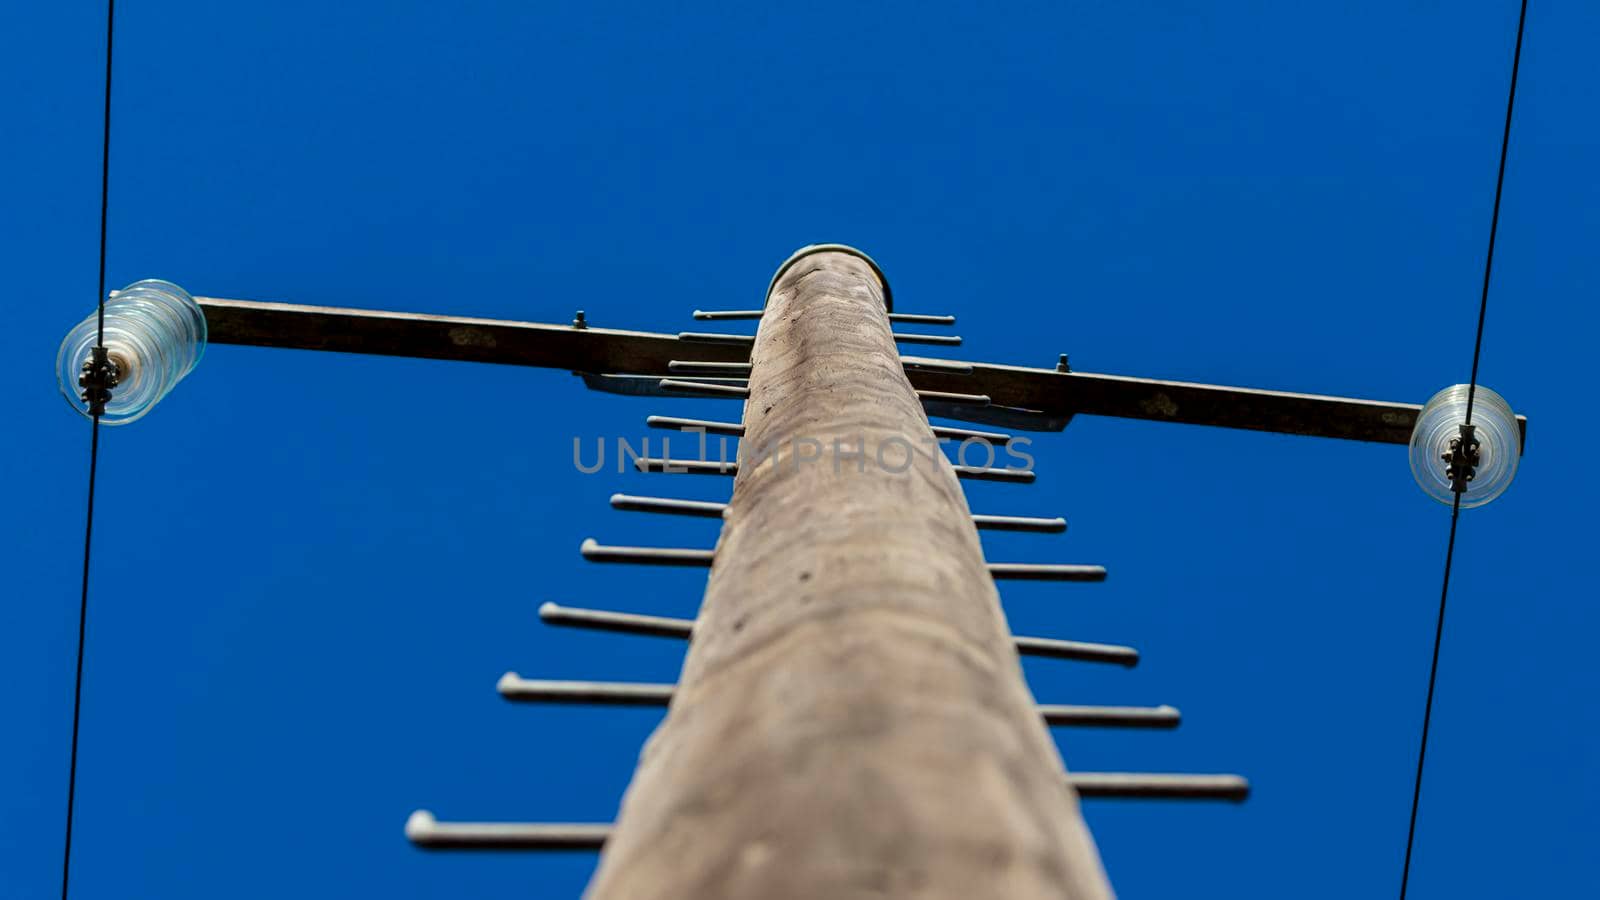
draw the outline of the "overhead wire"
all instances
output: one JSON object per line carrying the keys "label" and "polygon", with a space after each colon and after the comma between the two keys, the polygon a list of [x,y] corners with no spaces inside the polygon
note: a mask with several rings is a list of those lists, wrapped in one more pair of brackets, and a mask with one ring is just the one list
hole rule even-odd
{"label": "overhead wire", "polygon": [[[1453,498],[1445,559],[1419,744],[1399,896],[1403,900],[1407,896],[1435,692],[1462,495],[1458,489]],[[1527,0],[1521,0],[1514,49],[1482,284],[1465,413],[1465,424],[1471,425],[1482,346],[1497,233],[1527,10]]]}
{"label": "overhead wire", "polygon": [[[69,892],[84,669],[95,495],[101,420],[100,407],[91,403],[91,435],[87,485],[87,501],[82,574],[77,636],[71,736],[62,864],[61,889],[62,900],[67,900]],[[109,178],[112,71],[115,0],[107,0],[105,70],[103,114],[101,190],[97,303],[97,352],[104,353]]]}

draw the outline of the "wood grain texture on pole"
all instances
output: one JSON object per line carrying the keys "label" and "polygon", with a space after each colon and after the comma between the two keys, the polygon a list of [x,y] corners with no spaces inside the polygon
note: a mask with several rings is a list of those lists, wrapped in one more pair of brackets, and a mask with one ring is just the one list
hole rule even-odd
{"label": "wood grain texture on pole", "polygon": [[[929,423],[899,360],[884,306],[885,285],[871,264],[852,252],[822,249],[791,260],[773,286],[753,350],[745,446],[769,448],[771,457],[740,468],[699,619],[668,716],[647,744],[587,896],[596,900],[795,900],[867,898],[1107,898],[1111,891],[1060,759],[1027,689],[961,488],[950,465],[929,441]],[[831,449],[816,460],[796,450],[811,440]],[[834,447],[866,457],[832,457]]]}

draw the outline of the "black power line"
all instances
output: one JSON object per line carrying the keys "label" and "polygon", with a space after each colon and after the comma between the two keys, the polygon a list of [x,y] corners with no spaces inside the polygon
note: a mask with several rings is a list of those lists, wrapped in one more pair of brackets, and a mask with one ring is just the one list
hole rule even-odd
{"label": "black power line", "polygon": [[[90,565],[101,410],[102,406],[91,402],[92,425],[87,486],[87,505],[76,657],[69,770],[61,885],[62,900],[68,898],[76,786],[76,778],[89,590]],[[106,294],[106,272],[112,72],[114,20],[114,0],[108,0],[106,27],[106,43],[98,277],[96,360],[100,360],[104,351],[104,325]]]}
{"label": "black power line", "polygon": [[[1459,488],[1453,498],[1447,547],[1420,739],[1399,898],[1406,900],[1434,696],[1461,500]],[[1471,423],[1484,329],[1513,112],[1528,1],[1521,0],[1495,189],[1471,368],[1465,424]]]}

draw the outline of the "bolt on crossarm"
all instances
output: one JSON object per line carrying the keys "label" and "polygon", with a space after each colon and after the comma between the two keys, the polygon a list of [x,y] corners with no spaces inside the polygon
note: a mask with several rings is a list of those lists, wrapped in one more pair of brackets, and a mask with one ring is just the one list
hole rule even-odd
{"label": "bolt on crossarm", "polygon": [[[956,473],[931,440],[930,424],[901,364],[888,319],[887,284],[869,258],[847,247],[813,247],[795,254],[774,279],[752,352],[744,441],[772,455],[739,468],[694,637],[667,717],[647,745],[589,890],[591,900],[855,897],[914,894],[921,898],[1110,898],[1103,869],[1058,754],[1030,695]],[[828,447],[820,459],[797,460],[796,440]]]}

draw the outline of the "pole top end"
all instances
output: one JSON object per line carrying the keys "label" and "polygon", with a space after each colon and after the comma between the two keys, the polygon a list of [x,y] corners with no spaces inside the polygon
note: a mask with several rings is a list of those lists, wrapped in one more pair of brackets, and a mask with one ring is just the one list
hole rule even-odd
{"label": "pole top end", "polygon": [[883,287],[883,299],[887,311],[893,312],[892,290],[886,277],[876,262],[864,252],[848,245],[833,243],[822,243],[804,246],[795,252],[778,267],[770,282],[763,304],[764,309],[771,294],[784,274],[796,263],[804,257],[821,252],[838,252],[856,256],[867,264],[878,278]]}

